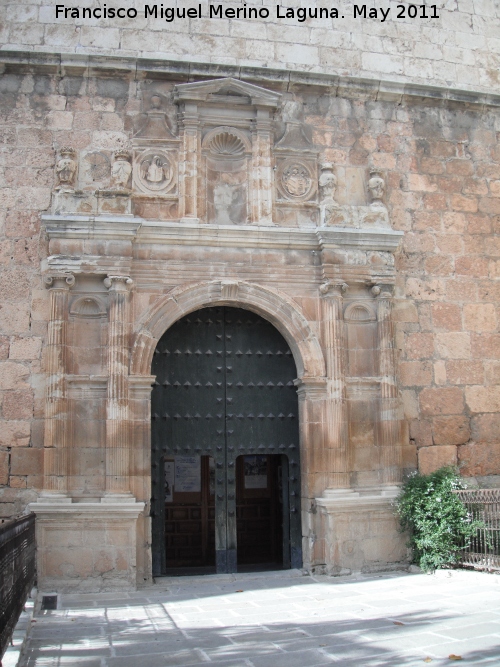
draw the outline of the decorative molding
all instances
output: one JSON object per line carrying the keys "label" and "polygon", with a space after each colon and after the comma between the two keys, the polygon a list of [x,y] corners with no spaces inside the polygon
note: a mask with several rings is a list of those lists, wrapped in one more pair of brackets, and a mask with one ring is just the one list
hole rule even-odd
{"label": "decorative molding", "polygon": [[373,322],[377,320],[377,318],[371,307],[364,302],[352,302],[346,306],[344,313],[344,319],[346,322],[361,323]]}
{"label": "decorative molding", "polygon": [[232,104],[245,104],[262,107],[278,108],[281,100],[281,94],[242,81],[232,77],[213,79],[213,80],[175,85],[174,91],[174,99],[177,103],[182,102],[209,102],[213,104],[220,104],[226,106],[228,102]]}
{"label": "decorative molding", "polygon": [[229,280],[225,281],[221,281],[221,298],[224,300],[229,300],[233,301],[237,299],[239,285],[238,281],[232,281]]}
{"label": "decorative molding", "polygon": [[332,246],[336,247],[350,246],[372,251],[380,251],[394,253],[398,247],[404,233],[388,229],[352,229],[341,227],[330,227],[326,229],[305,229],[251,225],[219,226],[186,221],[182,224],[166,221],[158,222],[122,216],[96,216],[56,215],[46,214],[41,216],[49,239],[61,238],[72,239],[106,239],[133,240],[150,243],[189,245],[202,245],[224,247],[250,247],[317,250]]}
{"label": "decorative molding", "polygon": [[231,126],[219,126],[208,132],[203,139],[202,144],[202,149],[214,156],[226,159],[231,158],[237,158],[241,159],[245,153],[251,154],[251,146],[250,142],[243,132]]}
{"label": "decorative molding", "polygon": [[46,288],[51,289],[68,289],[75,285],[75,277],[72,273],[62,272],[57,272],[55,273],[50,273],[45,275],[43,279],[44,284]]}
{"label": "decorative molding", "polygon": [[133,284],[133,280],[129,276],[117,275],[109,275],[103,280],[104,285],[108,290],[113,291],[127,291],[131,288]]}
{"label": "decorative molding", "polygon": [[73,302],[70,307],[70,315],[85,318],[99,318],[106,315],[106,308],[100,299],[96,297],[86,295],[88,296],[78,296]]}
{"label": "decorative molding", "polygon": [[[442,105],[457,103],[477,105],[481,107],[500,107],[500,96],[488,92],[469,89],[386,80],[375,78],[336,75],[252,66],[220,64],[215,67],[220,76],[231,77],[235,82],[240,78],[272,84],[285,91],[296,86],[311,86],[317,89],[319,95],[338,91],[348,98],[389,101],[400,105],[406,100],[429,101]],[[11,51],[5,50],[0,52],[0,62],[11,71],[24,71],[28,67],[31,71],[62,76],[70,72],[74,76],[99,76],[108,77],[119,72],[121,76],[142,81],[146,78],[205,78],[213,76],[215,64],[172,60],[163,60],[121,56],[117,57],[88,54],[65,54],[34,51]]]}

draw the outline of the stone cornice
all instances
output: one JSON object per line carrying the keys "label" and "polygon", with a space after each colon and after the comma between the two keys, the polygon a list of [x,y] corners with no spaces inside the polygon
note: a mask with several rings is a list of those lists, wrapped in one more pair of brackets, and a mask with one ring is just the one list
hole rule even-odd
{"label": "stone cornice", "polygon": [[347,246],[367,250],[395,252],[404,232],[383,228],[368,228],[360,229],[337,227],[305,229],[249,225],[227,226],[192,223],[175,223],[147,221],[129,216],[123,217],[112,217],[42,215],[48,239],[58,238],[75,239],[121,239],[143,244],[188,245],[204,246],[317,250],[318,249]]}
{"label": "stone cornice", "polygon": [[183,83],[212,78],[230,77],[265,86],[278,92],[284,92],[306,87],[325,92],[332,96],[364,98],[402,103],[405,99],[445,104],[457,102],[485,107],[500,107],[500,95],[491,94],[481,91],[385,80],[266,68],[197,63],[171,60],[159,60],[130,57],[118,57],[83,54],[70,54],[0,50],[0,72],[35,71],[46,74],[87,76],[112,75],[134,79],[142,79],[150,77]]}

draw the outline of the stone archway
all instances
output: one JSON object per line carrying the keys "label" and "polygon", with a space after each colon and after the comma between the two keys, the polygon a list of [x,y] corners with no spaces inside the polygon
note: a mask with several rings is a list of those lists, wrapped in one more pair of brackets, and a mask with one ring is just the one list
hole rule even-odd
{"label": "stone archway", "polygon": [[[218,305],[239,307],[252,311],[270,322],[284,337],[292,352],[297,369],[297,381],[299,400],[299,442],[301,466],[310,466],[313,461],[324,467],[318,476],[301,475],[301,505],[303,537],[303,561],[306,568],[311,559],[311,542],[307,536],[311,531],[309,511],[311,502],[317,491],[314,487],[318,480],[328,475],[328,462],[322,451],[325,439],[323,415],[327,398],[326,364],[318,338],[307,320],[293,301],[282,292],[246,282],[222,280],[184,285],[159,298],[143,316],[137,325],[130,359],[130,370],[129,381],[131,405],[135,405],[136,435],[134,448],[138,457],[140,449],[141,469],[136,478],[142,492],[137,489],[139,496],[145,499],[151,497],[150,481],[151,447],[150,399],[152,382],[151,363],[158,342],[166,330],[184,316],[201,308]],[[138,533],[144,535],[147,546],[143,556],[138,553],[138,567],[147,574],[152,572],[151,549],[151,519],[144,516],[145,523]]]}
{"label": "stone archway", "polygon": [[130,363],[130,375],[149,375],[154,351],[160,337],[173,323],[188,313],[204,307],[218,305],[227,305],[246,308],[263,317],[276,327],[290,346],[297,367],[298,379],[303,380],[326,377],[326,367],[323,353],[319,342],[308,322],[297,306],[287,295],[280,291],[245,282],[221,280],[217,281],[184,285],[173,290],[168,294],[160,298],[141,319],[137,328]]}

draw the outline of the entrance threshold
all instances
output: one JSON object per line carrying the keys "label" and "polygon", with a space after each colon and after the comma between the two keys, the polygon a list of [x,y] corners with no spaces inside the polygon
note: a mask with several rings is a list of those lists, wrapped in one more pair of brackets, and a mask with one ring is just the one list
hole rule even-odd
{"label": "entrance threshold", "polygon": [[[179,577],[212,575],[216,574],[216,568],[213,566],[202,566],[198,567],[187,567],[167,568],[164,576],[169,577]],[[233,574],[247,573],[283,572],[291,568],[284,568],[276,563],[259,563],[257,564],[252,564],[238,565],[237,572]],[[163,577],[155,577],[157,580]]]}
{"label": "entrance threshold", "polygon": [[182,582],[182,585],[200,584],[215,585],[244,580],[287,579],[297,579],[308,575],[304,570],[296,569],[287,569],[285,570],[279,570],[256,572],[242,572],[229,574],[185,575],[181,577],[172,575],[160,576],[154,577],[155,585],[161,588],[168,587]]}

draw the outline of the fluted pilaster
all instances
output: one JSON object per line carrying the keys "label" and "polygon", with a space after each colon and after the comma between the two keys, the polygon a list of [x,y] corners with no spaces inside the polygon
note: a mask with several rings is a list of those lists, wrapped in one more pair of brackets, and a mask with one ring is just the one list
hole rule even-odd
{"label": "fluted pilaster", "polygon": [[273,190],[272,175],[272,157],[271,153],[272,137],[272,126],[268,109],[258,109],[255,124],[255,129],[253,138],[252,161],[253,182],[251,203],[252,211],[252,221],[261,224],[272,224],[272,194]]}
{"label": "fluted pilaster", "polygon": [[131,279],[126,276],[109,276],[104,282],[109,291],[108,355],[108,375],[106,429],[106,495],[128,495],[130,491],[129,477],[130,471],[129,431],[130,427],[128,415],[128,398],[129,306]]}
{"label": "fluted pilaster", "polygon": [[328,392],[329,398],[326,409],[325,419],[326,423],[327,441],[326,445],[329,451],[328,463],[330,472],[328,485],[332,488],[345,488],[349,487],[348,458],[347,454],[348,440],[345,388],[345,334],[343,316],[343,294],[347,288],[346,283],[333,283],[328,281],[321,286],[320,291],[323,295],[323,338],[325,347],[328,383]]}
{"label": "fluted pilaster", "polygon": [[401,480],[401,473],[402,463],[401,459],[400,422],[398,412],[398,393],[395,374],[395,356],[393,322],[391,317],[392,301],[392,285],[387,285],[373,287],[372,292],[377,298],[378,337],[379,359],[380,393],[380,409],[378,431],[378,444],[380,448],[380,458],[381,480],[382,484],[398,484]]}
{"label": "fluted pilaster", "polygon": [[180,165],[181,171],[180,175],[184,196],[181,200],[183,203],[182,217],[192,219],[197,219],[199,215],[198,208],[198,190],[197,186],[198,172],[198,142],[199,120],[196,105],[186,104],[183,115],[183,149],[184,159]]}
{"label": "fluted pilaster", "polygon": [[44,277],[45,286],[50,290],[50,319],[48,325],[46,353],[46,369],[47,375],[46,394],[44,446],[44,494],[65,496],[68,490],[69,456],[68,425],[68,411],[65,375],[67,371],[66,356],[69,289],[75,284],[75,278],[71,273],[49,274]]}

